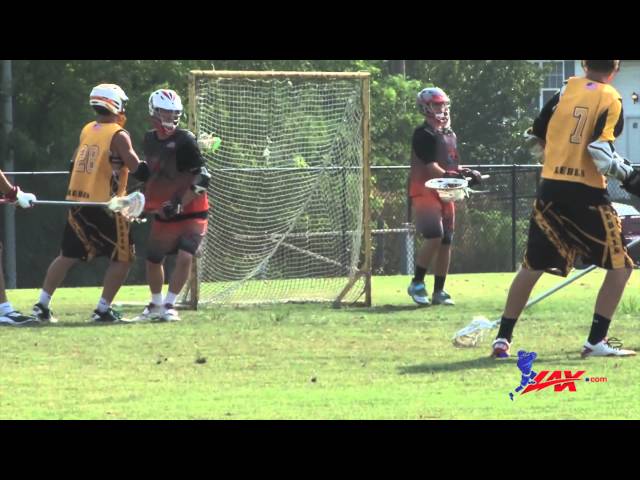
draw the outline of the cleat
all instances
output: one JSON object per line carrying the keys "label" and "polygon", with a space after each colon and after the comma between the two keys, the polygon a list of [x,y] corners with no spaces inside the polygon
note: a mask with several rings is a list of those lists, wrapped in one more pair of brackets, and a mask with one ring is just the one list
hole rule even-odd
{"label": "cleat", "polygon": [[408,293],[416,304],[424,306],[428,306],[431,303],[428,296],[424,282],[416,283],[412,281],[407,290]]}
{"label": "cleat", "polygon": [[32,312],[32,316],[36,318],[40,323],[58,323],[58,319],[54,318],[51,310],[40,303],[38,303],[33,306]]}
{"label": "cleat", "polygon": [[179,315],[177,311],[172,304],[165,304],[164,307],[164,312],[160,318],[161,321],[171,322],[180,321],[180,319]]}
{"label": "cleat", "polygon": [[35,317],[22,314],[16,311],[14,311],[1,315],[0,316],[0,324],[5,324],[15,326],[20,326],[38,324],[41,322]]}
{"label": "cleat", "polygon": [[135,317],[132,321],[135,322],[143,322],[147,321],[160,320],[164,312],[164,307],[150,302],[139,316]]}
{"label": "cleat", "polygon": [[452,306],[456,303],[452,300],[450,295],[444,290],[434,291],[433,295],[431,300],[433,305],[443,305]]}
{"label": "cleat", "polygon": [[636,352],[632,350],[622,349],[622,343],[618,340],[614,338],[609,339],[605,338],[600,342],[594,345],[590,344],[587,340],[584,345],[581,355],[582,359],[593,356],[632,356],[636,355]]}
{"label": "cleat", "polygon": [[510,343],[507,339],[503,338],[497,338],[492,345],[493,350],[491,356],[492,358],[501,359],[509,358]]}
{"label": "cleat", "polygon": [[122,317],[121,313],[114,310],[110,307],[109,309],[104,312],[100,312],[96,309],[90,319],[91,322],[107,324],[113,324],[125,321]]}

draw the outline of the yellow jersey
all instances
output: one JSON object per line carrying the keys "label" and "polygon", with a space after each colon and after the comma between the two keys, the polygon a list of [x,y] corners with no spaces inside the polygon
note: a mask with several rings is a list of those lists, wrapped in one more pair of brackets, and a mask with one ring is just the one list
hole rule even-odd
{"label": "yellow jersey", "polygon": [[122,196],[126,191],[129,170],[123,164],[121,160],[112,156],[111,143],[115,134],[124,129],[116,123],[101,123],[93,121],[84,126],[80,135],[80,141],[73,160],[73,166],[66,199],[72,201],[106,202],[115,196]]}
{"label": "yellow jersey", "polygon": [[612,85],[596,82],[584,77],[574,77],[569,79],[562,91],[546,128],[546,142],[544,154],[544,163],[541,176],[546,179],[580,183],[594,188],[605,189],[607,185],[605,176],[598,172],[594,162],[587,149],[588,144],[596,140],[613,142],[622,131],[623,124],[622,103],[621,96]]}

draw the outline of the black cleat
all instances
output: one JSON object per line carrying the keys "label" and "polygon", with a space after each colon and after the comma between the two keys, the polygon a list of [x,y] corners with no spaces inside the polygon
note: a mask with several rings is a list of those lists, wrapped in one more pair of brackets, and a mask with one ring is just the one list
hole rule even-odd
{"label": "black cleat", "polygon": [[36,318],[40,323],[56,323],[59,321],[53,317],[53,312],[48,308],[44,306],[40,303],[34,305],[32,312],[32,316]]}
{"label": "black cleat", "polygon": [[100,312],[96,309],[93,314],[91,318],[92,322],[108,324],[112,324],[117,323],[123,321],[121,313],[114,310],[110,307],[109,309],[104,312]]}
{"label": "black cleat", "polygon": [[6,314],[0,316],[0,324],[6,324],[14,326],[20,326],[27,325],[36,324],[40,323],[36,317],[22,314],[16,311],[13,311]]}

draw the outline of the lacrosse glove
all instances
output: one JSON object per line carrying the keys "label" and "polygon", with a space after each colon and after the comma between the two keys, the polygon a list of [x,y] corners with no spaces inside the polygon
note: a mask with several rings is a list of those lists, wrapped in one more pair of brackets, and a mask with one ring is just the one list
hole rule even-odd
{"label": "lacrosse glove", "polygon": [[22,192],[18,186],[14,186],[10,191],[5,194],[5,198],[12,202],[16,202],[21,208],[30,208],[33,206],[33,202],[37,200],[36,196],[30,193]]}
{"label": "lacrosse glove", "polygon": [[464,178],[468,179],[468,187],[472,187],[480,185],[482,182],[482,178],[481,173],[476,170],[474,170],[467,168],[461,168],[460,171],[463,174]]}
{"label": "lacrosse glove", "polygon": [[622,188],[633,195],[640,196],[640,173],[638,170],[634,170],[625,181],[621,183]]}

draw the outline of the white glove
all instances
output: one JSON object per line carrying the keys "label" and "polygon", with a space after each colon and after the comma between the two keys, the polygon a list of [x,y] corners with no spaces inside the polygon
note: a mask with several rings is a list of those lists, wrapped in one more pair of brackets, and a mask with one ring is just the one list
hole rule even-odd
{"label": "white glove", "polygon": [[33,207],[33,202],[37,200],[36,196],[31,193],[22,192],[19,188],[16,194],[16,201],[18,205],[22,208],[29,208]]}

